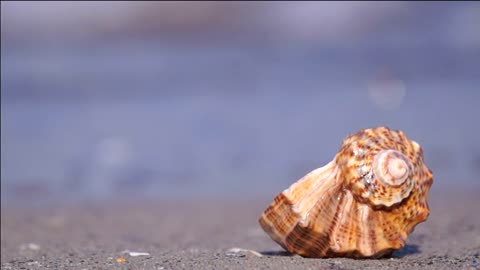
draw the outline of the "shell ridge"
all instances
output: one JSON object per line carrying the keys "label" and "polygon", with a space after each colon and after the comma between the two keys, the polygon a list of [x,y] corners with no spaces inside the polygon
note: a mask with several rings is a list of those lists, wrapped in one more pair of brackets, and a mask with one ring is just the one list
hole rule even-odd
{"label": "shell ridge", "polygon": [[[325,180],[324,182],[319,184],[323,184],[322,189],[322,190],[325,195],[320,198],[319,199],[321,200],[325,200],[325,197],[329,198],[329,200],[337,193],[340,188],[338,184],[339,182],[336,174],[336,170],[332,172],[323,180]],[[319,207],[319,201],[318,198],[309,210],[308,208],[308,213],[309,213],[315,208]],[[322,209],[317,210],[321,213],[323,213]],[[315,216],[313,215],[308,215],[311,216]]]}
{"label": "shell ridge", "polygon": [[[342,204],[342,195],[339,200],[338,194],[342,193],[340,185],[335,185],[328,188],[328,194],[326,194],[326,199],[320,200],[315,204],[311,211],[310,219],[307,226],[305,226],[300,223],[297,225],[289,236],[287,243],[288,247],[297,251],[300,255],[308,257],[319,257],[320,255],[324,256],[329,249],[331,237],[331,233],[339,213],[339,209]],[[310,232],[310,235],[304,237],[305,232]]]}
{"label": "shell ridge", "polygon": [[[303,185],[307,184],[311,191],[311,196],[316,189],[311,187],[311,181],[315,187],[323,183],[323,187],[332,183],[328,178],[335,174],[336,167],[334,163],[330,161],[330,163],[320,168],[314,170],[305,176],[278,195],[275,198],[271,205],[264,212],[259,220],[260,225],[269,236],[283,247],[287,246],[285,243],[287,238],[304,217],[301,217],[302,209],[298,209],[298,205],[295,204],[296,197],[294,196],[298,195],[297,189],[301,189]],[[284,210],[277,214],[279,208]],[[291,219],[298,220],[295,222]],[[274,215],[267,215],[269,214],[276,214]]]}
{"label": "shell ridge", "polygon": [[[289,206],[291,203],[283,194],[279,194],[274,200],[274,201],[265,211],[260,218],[259,222],[264,231],[276,242],[285,248],[282,237],[283,233],[284,227],[288,226],[288,220],[284,218],[288,215],[295,214],[289,210]],[[285,209],[278,214],[276,210],[280,208]]]}
{"label": "shell ridge", "polygon": [[[314,207],[318,198],[316,195],[323,193],[330,188],[336,184],[335,173],[336,175],[337,167],[333,162],[331,162],[318,170],[316,174],[312,175],[313,179],[312,181],[314,182],[311,187],[307,192],[307,194],[301,197],[293,206],[293,210],[301,215],[302,220],[299,222],[308,226],[308,217],[310,212]],[[297,188],[301,188],[301,185],[294,187]]]}

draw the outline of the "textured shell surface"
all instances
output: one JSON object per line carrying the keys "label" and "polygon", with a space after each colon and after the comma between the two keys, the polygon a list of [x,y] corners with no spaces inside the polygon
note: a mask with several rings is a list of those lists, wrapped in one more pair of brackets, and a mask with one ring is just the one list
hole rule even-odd
{"label": "textured shell surface", "polygon": [[370,129],[363,129],[356,133],[345,138],[335,158],[328,164],[309,173],[276,196],[260,218],[259,222],[264,231],[276,242],[290,252],[306,257],[337,257],[376,258],[381,257],[403,247],[408,236],[418,224],[425,221],[429,215],[427,196],[433,181],[432,173],[425,164],[421,147],[415,141],[408,139],[402,131],[394,131],[384,126]]}

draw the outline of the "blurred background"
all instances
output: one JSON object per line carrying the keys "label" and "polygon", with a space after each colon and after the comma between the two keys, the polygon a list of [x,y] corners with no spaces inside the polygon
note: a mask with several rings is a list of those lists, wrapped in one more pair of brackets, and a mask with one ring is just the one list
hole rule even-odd
{"label": "blurred background", "polygon": [[344,138],[360,129],[382,125],[401,130],[423,147],[427,164],[434,172],[433,195],[442,189],[480,189],[478,177],[480,170],[480,120],[480,3],[475,2],[98,2],[1,2],[1,205],[35,205],[51,202],[103,201],[108,200],[230,198],[240,199],[271,198],[310,171],[327,163],[334,157]]}

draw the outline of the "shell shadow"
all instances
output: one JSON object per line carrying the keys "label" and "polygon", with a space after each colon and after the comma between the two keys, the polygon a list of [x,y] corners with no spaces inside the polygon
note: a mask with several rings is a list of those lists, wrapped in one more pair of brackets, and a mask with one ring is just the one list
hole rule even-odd
{"label": "shell shadow", "polygon": [[[396,251],[392,254],[386,255],[379,259],[397,258],[401,258],[408,255],[416,254],[421,252],[418,245],[414,245],[408,244],[403,248],[401,249]],[[282,250],[278,250],[274,251],[268,250],[270,251],[264,251],[260,252],[262,255],[267,256],[283,256],[287,257],[291,256],[295,256],[295,254],[293,254],[287,251]]]}
{"label": "shell shadow", "polygon": [[396,258],[401,258],[408,255],[416,254],[421,252],[418,245],[414,245],[408,244],[401,249],[394,252],[393,253],[391,256],[391,257]]}
{"label": "shell shadow", "polygon": [[266,256],[293,256],[296,254],[293,254],[287,251],[282,250],[279,250],[275,251],[265,251],[259,252],[263,255]]}

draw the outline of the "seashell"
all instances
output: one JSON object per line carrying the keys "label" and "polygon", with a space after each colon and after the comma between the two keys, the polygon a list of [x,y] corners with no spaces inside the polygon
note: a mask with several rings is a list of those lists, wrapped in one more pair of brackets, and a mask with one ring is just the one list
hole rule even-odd
{"label": "seashell", "polygon": [[278,195],[261,216],[259,222],[264,231],[277,243],[290,252],[306,257],[335,257],[376,258],[381,257],[403,247],[408,236],[418,224],[425,221],[429,215],[427,196],[433,181],[432,173],[425,164],[421,147],[414,141],[408,139],[402,131],[394,131],[384,126],[371,129],[363,129],[356,133],[345,138],[343,144],[333,160],[325,166],[312,171]]}

